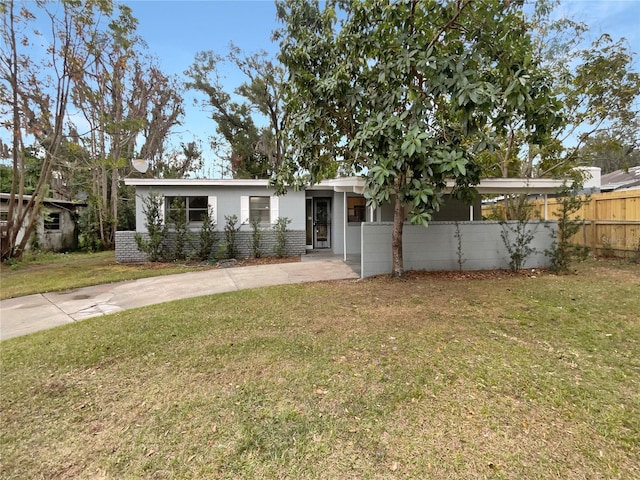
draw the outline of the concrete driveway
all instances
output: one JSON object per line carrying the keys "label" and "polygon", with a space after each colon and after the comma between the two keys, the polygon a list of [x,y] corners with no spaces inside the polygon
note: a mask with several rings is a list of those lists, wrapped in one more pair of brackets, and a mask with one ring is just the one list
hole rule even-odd
{"label": "concrete driveway", "polygon": [[176,300],[238,290],[284,284],[359,278],[359,274],[337,256],[313,255],[304,255],[301,262],[229,268],[163,276],[80,288],[65,292],[37,294],[0,301],[0,341],[42,330],[98,316],[135,308]]}

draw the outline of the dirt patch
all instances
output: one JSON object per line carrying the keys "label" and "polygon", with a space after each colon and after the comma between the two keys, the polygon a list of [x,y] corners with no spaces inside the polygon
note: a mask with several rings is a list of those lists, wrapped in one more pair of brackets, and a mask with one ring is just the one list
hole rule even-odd
{"label": "dirt patch", "polygon": [[534,278],[544,276],[555,275],[550,270],[542,269],[524,269],[514,272],[510,270],[502,269],[491,270],[471,271],[406,271],[404,279],[409,280],[417,280],[427,278],[450,280],[476,280],[489,279],[520,278],[525,277]]}
{"label": "dirt patch", "polygon": [[301,259],[299,255],[297,256],[292,256],[277,258],[279,257],[269,257],[253,258],[241,259],[237,260],[235,266],[238,267],[246,266],[265,265],[273,264],[290,263],[300,262]]}
{"label": "dirt patch", "polygon": [[210,267],[211,268],[228,268],[250,266],[300,262],[300,256],[289,256],[285,257],[270,257],[252,258],[225,260],[218,262],[213,261],[209,262],[198,261],[168,262],[145,262],[137,265],[142,265],[146,268],[153,270],[159,270],[171,267],[180,266],[196,268]]}

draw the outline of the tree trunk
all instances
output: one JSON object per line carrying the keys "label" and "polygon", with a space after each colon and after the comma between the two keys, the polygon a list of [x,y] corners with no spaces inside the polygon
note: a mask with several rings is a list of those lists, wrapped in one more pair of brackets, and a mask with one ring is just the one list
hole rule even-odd
{"label": "tree trunk", "polygon": [[116,166],[112,171],[111,186],[111,218],[112,218],[110,235],[109,242],[109,248],[113,247],[115,241],[115,237],[117,229],[118,213],[118,196],[119,170]]}
{"label": "tree trunk", "polygon": [[398,194],[395,195],[395,196],[393,229],[392,234],[392,276],[396,278],[400,278],[404,276],[403,259],[403,244],[402,240],[404,219],[404,211],[402,203]]}

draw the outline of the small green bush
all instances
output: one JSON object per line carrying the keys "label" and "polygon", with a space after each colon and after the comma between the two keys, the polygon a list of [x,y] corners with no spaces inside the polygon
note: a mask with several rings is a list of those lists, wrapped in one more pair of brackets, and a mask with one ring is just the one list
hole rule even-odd
{"label": "small green bush", "polygon": [[292,222],[290,218],[284,217],[278,217],[275,224],[273,226],[273,230],[275,235],[276,243],[273,248],[276,256],[280,258],[284,257],[286,254],[286,239],[287,225]]}
{"label": "small green bush", "polygon": [[147,197],[143,199],[143,213],[145,216],[145,224],[149,238],[145,239],[138,233],[135,234],[135,240],[138,247],[142,252],[146,253],[150,261],[156,262],[162,259],[163,255],[163,248],[167,235],[167,230],[163,216],[163,206],[164,198],[152,190]]}

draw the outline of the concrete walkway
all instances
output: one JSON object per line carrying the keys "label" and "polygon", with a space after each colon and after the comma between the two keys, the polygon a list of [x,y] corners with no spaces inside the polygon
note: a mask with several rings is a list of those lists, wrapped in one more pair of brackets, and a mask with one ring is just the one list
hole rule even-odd
{"label": "concrete walkway", "polygon": [[176,300],[237,290],[284,284],[359,278],[359,274],[337,256],[323,254],[302,255],[302,262],[217,269],[149,278],[80,288],[65,292],[37,294],[0,301],[0,341],[89,318],[135,308]]}

